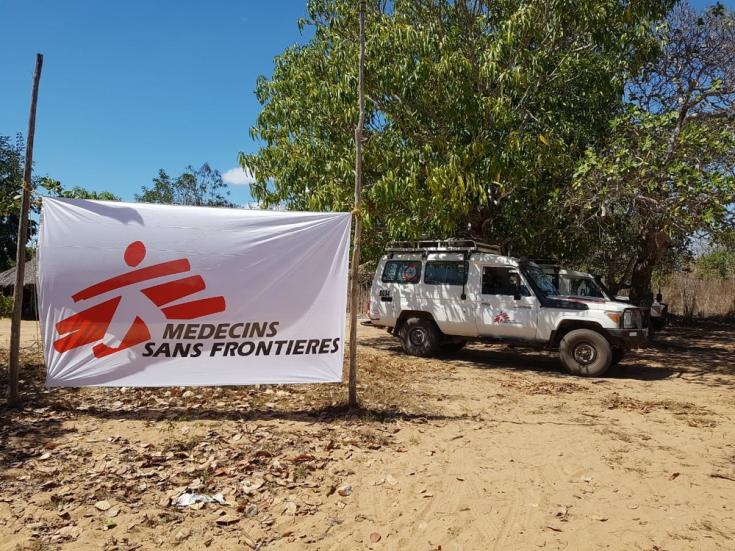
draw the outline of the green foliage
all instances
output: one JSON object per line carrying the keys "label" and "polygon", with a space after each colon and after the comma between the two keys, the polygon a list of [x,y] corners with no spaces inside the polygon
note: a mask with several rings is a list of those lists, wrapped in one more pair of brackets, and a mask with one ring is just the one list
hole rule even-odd
{"label": "green foliage", "polygon": [[0,318],[4,318],[11,317],[13,312],[13,308],[14,300],[12,296],[0,295]]}
{"label": "green foliage", "polygon": [[[614,0],[587,0],[550,2],[442,0],[399,0],[385,4],[368,3],[366,88],[367,112],[364,151],[364,217],[369,256],[375,256],[383,240],[464,233],[470,223],[471,233],[528,252],[548,249],[563,225],[555,215],[558,196],[570,179],[578,158],[591,143],[597,143],[606,131],[610,114],[619,106],[626,76],[640,67],[657,49],[651,34],[651,21],[664,15],[670,1],[625,3]],[[251,194],[265,206],[278,205],[297,210],[352,210],[354,173],[354,129],[357,119],[357,2],[345,0],[310,0],[307,17],[299,24],[314,27],[314,37],[307,45],[291,47],[276,58],[272,79],[259,78],[255,94],[264,107],[250,135],[264,144],[256,154],[241,154],[241,164],[256,175]]]}
{"label": "green foliage", "polygon": [[11,266],[16,256],[18,227],[18,214],[20,203],[20,192],[22,188],[23,172],[23,142],[20,136],[13,140],[6,136],[0,136],[0,271],[5,270]]}
{"label": "green foliage", "polygon": [[175,178],[170,177],[162,168],[159,172],[159,176],[153,179],[153,185],[149,187],[142,186],[141,194],[135,194],[135,200],[141,202],[180,205],[226,207],[236,206],[227,200],[229,191],[219,172],[205,163],[198,169],[188,166],[183,173]]}
{"label": "green foliage", "polygon": [[682,3],[673,10],[659,34],[662,54],[643,69],[640,79],[633,79],[628,88],[628,103],[624,111],[612,121],[608,138],[603,147],[590,147],[576,170],[574,185],[567,192],[565,212],[575,213],[576,229],[581,234],[594,236],[595,240],[580,239],[580,253],[618,280],[631,277],[639,295],[646,295],[653,269],[663,263],[673,266],[686,262],[691,238],[707,235],[724,242],[733,232],[735,194],[735,16],[721,7],[698,13]]}
{"label": "green foliage", "polygon": [[718,278],[722,279],[735,277],[735,251],[722,249],[709,252],[701,256],[696,263],[696,269],[702,274],[711,278]]}
{"label": "green foliage", "polygon": [[735,196],[735,178],[722,166],[731,166],[735,160],[735,134],[733,128],[715,121],[687,124],[678,134],[674,151],[668,155],[668,138],[674,131],[677,121],[674,113],[654,114],[633,107],[612,122],[611,138],[606,148],[600,152],[590,149],[578,168],[571,203],[581,208],[582,215],[602,225],[605,233],[620,244],[606,247],[602,254],[622,254],[631,251],[631,244],[650,229],[665,232],[672,242],[683,243],[696,231],[719,232],[730,224],[728,206]]}
{"label": "green foliage", "polygon": [[64,189],[60,181],[47,177],[42,177],[38,185],[44,188],[49,195],[57,197],[76,199],[101,200],[110,201],[119,201],[122,199],[110,192],[104,191],[98,192],[85,189],[79,186],[75,186],[70,189]]}

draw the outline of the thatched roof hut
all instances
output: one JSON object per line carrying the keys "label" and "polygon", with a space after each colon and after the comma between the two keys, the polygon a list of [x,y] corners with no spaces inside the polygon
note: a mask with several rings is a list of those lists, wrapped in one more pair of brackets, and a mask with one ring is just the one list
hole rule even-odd
{"label": "thatched roof hut", "polygon": [[[38,319],[37,308],[36,280],[37,270],[37,261],[35,257],[26,262],[24,277],[24,290],[22,314],[23,319],[28,319],[33,320]],[[15,285],[16,271],[14,267],[0,273],[0,295],[11,296]]]}
{"label": "thatched roof hut", "polygon": [[[36,282],[37,266],[36,256],[30,260],[26,262],[24,277],[24,286],[28,286],[30,285],[35,286]],[[16,272],[16,268],[14,267],[0,273],[0,288],[4,291],[8,288],[12,289],[15,284]]]}

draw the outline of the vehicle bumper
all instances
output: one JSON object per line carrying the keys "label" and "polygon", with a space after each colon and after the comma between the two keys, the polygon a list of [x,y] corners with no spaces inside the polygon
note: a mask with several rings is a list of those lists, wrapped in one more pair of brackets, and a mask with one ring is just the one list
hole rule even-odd
{"label": "vehicle bumper", "polygon": [[648,328],[641,329],[605,329],[610,337],[623,343],[626,348],[639,348],[648,340]]}

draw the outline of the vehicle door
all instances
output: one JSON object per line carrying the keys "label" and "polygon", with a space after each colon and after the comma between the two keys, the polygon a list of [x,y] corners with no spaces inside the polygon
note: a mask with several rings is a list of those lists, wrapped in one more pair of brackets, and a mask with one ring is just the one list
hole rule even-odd
{"label": "vehicle door", "polygon": [[474,307],[473,301],[467,299],[467,288],[469,263],[461,256],[457,254],[434,254],[429,256],[424,266],[423,284],[421,288],[421,293],[425,310],[430,312],[441,331],[447,335],[456,336],[477,336]]}
{"label": "vehicle door", "polygon": [[400,314],[402,309],[415,309],[418,296],[416,285],[420,282],[422,270],[422,261],[413,259],[392,259],[386,261],[382,273],[378,282],[378,302],[377,306],[380,312],[381,318],[395,321]]}
{"label": "vehicle door", "polygon": [[481,288],[478,317],[478,331],[481,336],[525,340],[534,340],[536,336],[539,308],[538,299],[530,292],[529,287],[517,269],[513,266],[481,265]]}

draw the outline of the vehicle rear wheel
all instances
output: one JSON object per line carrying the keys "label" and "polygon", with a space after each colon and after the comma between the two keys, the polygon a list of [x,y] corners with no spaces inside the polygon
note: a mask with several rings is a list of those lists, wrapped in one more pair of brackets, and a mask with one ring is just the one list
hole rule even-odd
{"label": "vehicle rear wheel", "polygon": [[613,353],[610,344],[604,336],[594,331],[587,329],[576,329],[566,334],[563,338],[560,345],[560,358],[565,368],[574,375],[598,377],[604,374],[612,363]]}
{"label": "vehicle rear wheel", "polygon": [[458,352],[464,348],[466,341],[452,341],[446,342],[441,344],[440,349],[443,352],[450,353],[454,353]]}
{"label": "vehicle rear wheel", "polygon": [[439,334],[432,321],[424,318],[412,317],[405,321],[400,330],[400,340],[404,351],[408,354],[423,357],[429,356],[437,351],[439,343]]}

